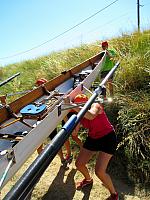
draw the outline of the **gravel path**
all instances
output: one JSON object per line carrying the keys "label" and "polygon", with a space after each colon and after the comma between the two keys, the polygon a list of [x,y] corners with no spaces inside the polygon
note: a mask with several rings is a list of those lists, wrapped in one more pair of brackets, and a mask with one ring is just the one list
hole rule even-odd
{"label": "gravel path", "polygon": [[[80,191],[75,190],[75,181],[83,178],[79,172],[76,169],[74,165],[74,161],[69,165],[68,169],[64,169],[66,168],[60,166],[60,160],[58,156],[56,156],[52,162],[43,175],[33,191],[32,195],[31,200],[82,200],[105,200],[109,195],[108,191],[105,188],[101,183],[94,173],[92,174],[94,181],[92,186],[87,186],[84,190]],[[117,188],[120,195],[120,199],[123,200],[149,200],[150,196],[145,197],[141,196],[141,192],[135,191],[135,188],[131,187],[132,186],[126,184],[122,181],[115,179],[116,180],[113,179],[114,182],[116,187]],[[1,200],[5,196],[17,179],[17,177],[20,177],[23,172],[27,169],[30,164],[35,158],[38,154],[36,152],[24,165],[17,173],[13,178],[3,189],[1,195]]]}

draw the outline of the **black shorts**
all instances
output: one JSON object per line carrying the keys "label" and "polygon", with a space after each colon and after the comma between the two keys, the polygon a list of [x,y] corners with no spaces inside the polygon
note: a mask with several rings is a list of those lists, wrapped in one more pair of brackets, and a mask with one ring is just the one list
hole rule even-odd
{"label": "black shorts", "polygon": [[107,134],[107,135],[97,139],[94,139],[88,136],[86,139],[86,140],[83,145],[84,148],[89,150],[92,151],[100,151],[110,154],[114,155],[113,154],[115,153],[117,146],[117,140],[116,135],[114,131],[110,132],[112,133]]}
{"label": "black shorts", "polygon": [[[101,77],[103,80],[106,76],[110,71],[111,70],[107,71],[102,71],[101,73]],[[108,79],[113,79],[113,74],[112,76]]]}
{"label": "black shorts", "polygon": [[[75,112],[69,112],[67,115],[68,120],[73,114],[78,114]],[[62,126],[64,126],[66,122],[63,120],[62,121]]]}
{"label": "black shorts", "polygon": [[73,114],[77,114],[75,111],[74,112],[70,112],[67,114],[68,120]]}

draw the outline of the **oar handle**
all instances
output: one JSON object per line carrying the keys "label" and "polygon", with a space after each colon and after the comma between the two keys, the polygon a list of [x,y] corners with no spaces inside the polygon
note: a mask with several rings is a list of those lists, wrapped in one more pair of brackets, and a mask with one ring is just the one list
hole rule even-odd
{"label": "oar handle", "polygon": [[16,77],[20,75],[20,72],[19,72],[15,74],[4,81],[0,83],[0,87],[4,85]]}

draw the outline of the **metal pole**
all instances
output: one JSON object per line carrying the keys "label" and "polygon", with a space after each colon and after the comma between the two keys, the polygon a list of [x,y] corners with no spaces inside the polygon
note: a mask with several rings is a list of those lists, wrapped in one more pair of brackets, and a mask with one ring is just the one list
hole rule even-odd
{"label": "metal pole", "polygon": [[139,0],[137,0],[137,16],[138,28],[138,32],[140,32],[140,5]]}
{"label": "metal pole", "polygon": [[99,87],[96,89],[91,97],[86,103],[81,110],[77,115],[72,115],[67,122],[58,133],[54,138],[52,142],[46,146],[46,147],[43,151],[35,160],[26,171],[23,175],[7,194],[4,198],[3,200],[24,200],[26,196],[28,196],[31,192],[33,188],[40,178],[53,159],[56,155],[62,146],[69,137],[76,126],[92,104],[98,95],[101,94],[103,86],[115,71],[119,65],[121,63],[117,62],[115,66],[113,68],[101,83]]}
{"label": "metal pole", "polygon": [[14,156],[9,162],[7,167],[6,168],[6,169],[0,181],[0,190],[2,186],[4,181],[11,166],[13,162],[14,158]]}
{"label": "metal pole", "polygon": [[15,74],[4,81],[0,83],[0,87],[4,85],[16,77],[20,75],[20,72],[19,72]]}

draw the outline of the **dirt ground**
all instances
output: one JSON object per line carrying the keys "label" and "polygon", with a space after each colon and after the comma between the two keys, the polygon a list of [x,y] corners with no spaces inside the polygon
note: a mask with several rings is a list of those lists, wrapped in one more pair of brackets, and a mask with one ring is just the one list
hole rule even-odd
{"label": "dirt ground", "polygon": [[[92,173],[91,171],[93,178],[94,181],[92,186],[88,186],[81,191],[76,190],[75,187],[75,183],[77,180],[81,180],[83,178],[80,173],[76,170],[74,163],[74,159],[72,162],[68,167],[67,169],[61,166],[59,157],[57,155],[44,173],[40,180],[34,189],[31,198],[31,200],[96,200],[104,200],[109,196],[108,192],[95,175],[93,171]],[[136,190],[133,186],[129,185],[122,180],[112,178],[118,191],[120,196],[120,200],[149,200],[150,196],[145,196],[140,192]],[[34,153],[30,158],[17,173],[9,183],[7,183],[5,187],[2,189],[1,194],[1,199],[5,198],[4,197],[17,180],[23,173],[33,161],[37,155],[37,153]]]}

